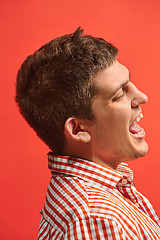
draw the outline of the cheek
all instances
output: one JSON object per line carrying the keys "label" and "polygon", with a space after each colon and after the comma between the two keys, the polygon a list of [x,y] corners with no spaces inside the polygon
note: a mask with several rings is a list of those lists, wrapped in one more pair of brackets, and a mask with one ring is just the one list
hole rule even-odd
{"label": "cheek", "polygon": [[109,135],[110,138],[115,140],[116,139],[121,139],[121,140],[126,138],[127,137],[128,137],[129,130],[129,126],[131,117],[131,112],[126,109],[123,109],[123,111],[120,109],[113,111],[111,115],[108,118],[107,123],[106,121],[105,133]]}
{"label": "cheek", "polygon": [[124,126],[129,125],[129,124],[131,117],[131,110],[128,108],[123,106],[123,108],[115,108],[111,110],[113,111],[108,112],[107,116],[106,114],[106,118],[107,122],[111,125],[114,125],[115,127],[118,126]]}
{"label": "cheek", "polygon": [[113,117],[112,121],[113,119],[114,121],[114,119],[119,122],[123,124],[124,122],[125,124],[130,122],[131,116],[131,109],[130,105],[126,104],[127,105],[123,104],[121,105],[119,105],[116,109],[116,106],[113,110],[112,108],[111,118]]}
{"label": "cheek", "polygon": [[126,106],[123,102],[123,104],[116,104],[111,106],[107,106],[107,108],[99,109],[97,116],[96,115],[95,133],[97,137],[105,136],[105,138],[110,138],[117,137],[118,134],[121,137],[123,134],[128,133],[129,126],[131,117],[131,108],[126,103]]}

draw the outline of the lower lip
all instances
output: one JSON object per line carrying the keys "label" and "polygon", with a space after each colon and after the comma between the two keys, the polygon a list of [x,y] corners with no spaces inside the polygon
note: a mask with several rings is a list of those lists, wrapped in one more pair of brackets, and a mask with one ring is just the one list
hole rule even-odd
{"label": "lower lip", "polygon": [[134,137],[138,139],[144,139],[145,137],[145,132],[143,128],[140,132],[134,134],[130,132],[130,134]]}

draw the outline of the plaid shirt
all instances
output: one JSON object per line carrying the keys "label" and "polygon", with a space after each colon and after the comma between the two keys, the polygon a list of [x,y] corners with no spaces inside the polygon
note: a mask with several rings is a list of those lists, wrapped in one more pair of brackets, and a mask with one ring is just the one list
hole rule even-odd
{"label": "plaid shirt", "polygon": [[121,163],[118,167],[117,171],[100,165],[93,162],[66,156],[54,156],[50,153],[48,154],[49,164],[52,173],[52,177],[48,187],[44,209],[42,211],[42,216],[39,229],[38,240],[60,239],[69,240],[67,239],[90,240],[105,239],[114,240],[123,239],[127,240],[154,239],[160,239],[160,221],[149,201],[140,193],[136,189],[133,182],[133,172],[128,168],[126,163]]}

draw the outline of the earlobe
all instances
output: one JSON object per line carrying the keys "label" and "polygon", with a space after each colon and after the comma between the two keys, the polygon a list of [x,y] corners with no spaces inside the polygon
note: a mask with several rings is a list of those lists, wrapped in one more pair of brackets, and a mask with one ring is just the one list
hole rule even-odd
{"label": "earlobe", "polygon": [[84,127],[83,122],[82,124],[81,120],[74,118],[71,117],[67,119],[65,123],[65,132],[68,136],[69,137],[73,140],[85,143],[89,142],[91,139],[91,137],[89,133]]}

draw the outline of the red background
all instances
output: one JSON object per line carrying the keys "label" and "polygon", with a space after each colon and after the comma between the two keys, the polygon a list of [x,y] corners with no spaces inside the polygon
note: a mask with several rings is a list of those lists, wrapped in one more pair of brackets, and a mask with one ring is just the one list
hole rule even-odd
{"label": "red background", "polygon": [[47,167],[47,160],[46,155],[48,149],[21,117],[14,102],[15,88],[15,81],[18,68],[26,56],[30,54],[42,45],[52,39],[63,34],[73,32],[78,26],[82,26],[85,30],[85,34],[90,34],[104,38],[118,47],[120,51],[119,56],[119,61],[128,67],[131,72],[131,80],[142,90],[149,95],[149,102],[143,107],[144,119],[140,122],[146,130],[147,134],[146,138],[149,145],[149,151],[146,156],[129,164],[135,172],[135,184],[140,191],[149,198],[157,212],[160,216],[160,205],[159,176],[160,162],[159,158],[160,152],[159,140],[160,136],[159,124],[160,120],[159,108],[160,100],[160,64],[159,60],[160,46],[160,0],[136,0],[132,1],[124,0],[56,0],[30,0],[26,1],[20,0],[1,0],[0,4],[1,32],[0,44],[1,48],[0,60],[1,74],[0,100],[1,104],[0,113],[1,137],[0,139],[1,145],[0,157],[1,161],[1,168],[0,181],[1,191],[0,203],[1,209],[0,226],[0,239],[10,240],[11,239],[21,240],[36,239],[39,225],[40,217],[39,210],[43,207],[46,191],[50,176],[50,173]]}

